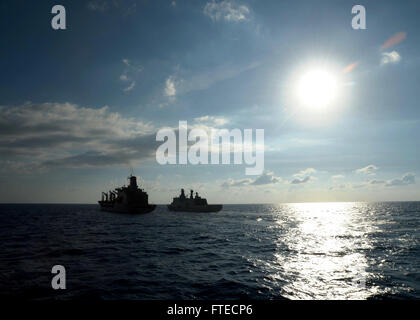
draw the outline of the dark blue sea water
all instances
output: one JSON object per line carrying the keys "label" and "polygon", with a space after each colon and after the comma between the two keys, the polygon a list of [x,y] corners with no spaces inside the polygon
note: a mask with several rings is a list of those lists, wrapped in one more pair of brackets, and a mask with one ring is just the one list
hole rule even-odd
{"label": "dark blue sea water", "polygon": [[[266,205],[226,205],[220,213],[175,213],[167,211],[166,206],[158,206],[154,212],[143,215],[129,215],[100,212],[96,205],[0,205],[0,296],[28,299],[233,299],[241,298],[260,299],[369,299],[398,298],[407,299],[420,298],[420,202],[400,203],[321,203]],[[51,290],[51,267],[58,264],[66,267],[67,289],[60,291]]]}

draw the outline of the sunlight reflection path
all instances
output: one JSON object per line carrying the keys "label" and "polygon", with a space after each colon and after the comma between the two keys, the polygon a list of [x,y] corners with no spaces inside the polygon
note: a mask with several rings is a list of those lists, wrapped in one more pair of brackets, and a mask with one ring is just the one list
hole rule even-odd
{"label": "sunlight reflection path", "polygon": [[[292,299],[364,299],[376,293],[375,287],[367,287],[365,281],[369,276],[366,270],[368,263],[364,252],[372,248],[368,235],[375,228],[369,223],[362,206],[365,204],[343,203],[303,203],[301,204],[290,204],[279,207],[277,223],[284,232],[277,241],[279,249],[276,255],[278,266],[278,273],[273,275],[274,279],[285,281],[282,295]],[[285,243],[287,247],[287,255],[284,249]]]}

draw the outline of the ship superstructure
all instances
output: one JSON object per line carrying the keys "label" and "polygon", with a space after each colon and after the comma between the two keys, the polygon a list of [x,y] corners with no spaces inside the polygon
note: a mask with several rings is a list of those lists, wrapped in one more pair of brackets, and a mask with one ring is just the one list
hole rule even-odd
{"label": "ship superstructure", "polygon": [[137,180],[136,176],[130,175],[129,180],[129,185],[117,188],[108,192],[102,192],[102,199],[98,202],[100,206],[102,211],[118,212],[125,213],[145,213],[150,212],[154,210],[156,206],[148,203],[148,195],[143,189],[139,188],[137,184]]}
{"label": "ship superstructure", "polygon": [[194,191],[190,189],[190,198],[186,197],[184,189],[181,189],[181,193],[179,197],[175,197],[170,205],[167,206],[170,211],[175,211],[198,212],[217,212],[221,210],[223,206],[221,205],[209,205],[206,199],[199,196],[196,191],[194,198]]}

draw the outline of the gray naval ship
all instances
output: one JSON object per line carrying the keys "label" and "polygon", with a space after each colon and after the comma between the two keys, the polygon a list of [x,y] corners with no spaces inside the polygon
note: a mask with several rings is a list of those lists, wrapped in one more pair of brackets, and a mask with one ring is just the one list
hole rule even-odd
{"label": "gray naval ship", "polygon": [[156,207],[156,205],[150,204],[148,202],[148,194],[144,190],[139,188],[137,184],[137,180],[135,176],[131,175],[128,178],[130,182],[129,186],[125,186],[117,188],[113,191],[108,191],[110,193],[102,192],[102,200],[98,201],[99,204],[102,211],[116,212],[123,213],[135,213],[133,214],[147,213],[153,211]]}
{"label": "gray naval ship", "polygon": [[185,196],[184,189],[181,189],[181,194],[179,197],[175,197],[170,205],[168,205],[168,209],[171,211],[195,212],[217,212],[221,210],[223,206],[221,205],[208,205],[207,200],[199,196],[197,192],[193,198],[193,190],[190,191],[190,197],[188,198]]}

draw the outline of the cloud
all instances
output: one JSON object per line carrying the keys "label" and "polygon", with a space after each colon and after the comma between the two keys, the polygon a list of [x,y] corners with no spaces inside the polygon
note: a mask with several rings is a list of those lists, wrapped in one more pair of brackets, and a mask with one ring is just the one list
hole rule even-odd
{"label": "cloud", "polygon": [[131,118],[126,118],[117,113],[110,112],[108,107],[97,109],[81,107],[68,103],[47,103],[39,104],[27,103],[19,106],[0,107],[0,154],[3,165],[15,163],[15,168],[34,168],[43,169],[53,167],[98,167],[110,165],[125,165],[132,161],[142,161],[153,158],[157,145],[155,139],[155,128],[149,123]]}
{"label": "cloud", "polygon": [[379,186],[385,184],[385,181],[381,180],[368,180],[370,181],[361,182],[350,184],[345,184],[346,188],[349,187],[353,188],[354,189],[359,189],[367,187]]}
{"label": "cloud", "polygon": [[313,168],[308,168],[304,170],[303,170],[293,175],[294,179],[288,183],[296,185],[299,184],[304,184],[309,182],[315,179],[312,175],[317,172],[317,170]]}
{"label": "cloud", "polygon": [[[350,185],[352,188],[357,189],[369,187],[374,187],[383,186],[388,187],[403,186],[413,184],[415,184],[415,175],[411,173],[407,173],[401,178],[394,179],[386,181],[387,180],[380,180],[374,179],[363,182],[356,183]],[[330,188],[330,190],[340,188],[337,186],[335,186]]]}
{"label": "cloud", "polygon": [[348,188],[348,184],[343,183],[341,184],[340,184],[329,187],[329,190],[343,190],[347,188]]}
{"label": "cloud", "polygon": [[125,58],[121,60],[125,66],[126,66],[131,70],[129,71],[139,72],[143,70],[143,66],[137,64],[130,60],[126,58]]}
{"label": "cloud", "polygon": [[232,187],[238,187],[247,186],[251,184],[252,183],[252,179],[243,179],[239,180],[229,179],[228,181],[224,182],[221,186],[225,188]]}
{"label": "cloud", "polygon": [[98,0],[94,1],[89,1],[87,4],[87,8],[92,11],[96,11],[103,12],[109,9],[110,8],[110,4],[108,1],[102,0]]}
{"label": "cloud", "polygon": [[310,176],[305,176],[307,177],[300,178],[298,177],[294,179],[289,183],[293,184],[303,184],[308,182],[311,181],[312,177]]}
{"label": "cloud", "polygon": [[398,179],[394,179],[387,182],[386,185],[388,187],[399,186],[403,186],[413,184],[415,184],[415,175],[411,173],[406,173],[402,178]]}
{"label": "cloud", "polygon": [[269,171],[265,171],[262,175],[254,179],[242,179],[238,180],[230,179],[222,184],[222,187],[228,188],[229,187],[237,187],[252,186],[256,186],[274,184],[278,183],[282,181],[281,177],[276,177],[273,172]]}
{"label": "cloud", "polygon": [[375,180],[369,180],[367,183],[371,185],[380,185],[385,183],[385,181],[383,180],[379,180],[373,179]]}
{"label": "cloud", "polygon": [[245,21],[249,19],[250,10],[247,6],[238,4],[234,1],[225,0],[220,2],[213,1],[206,4],[203,11],[206,16],[210,17],[212,21],[224,20],[228,22],[234,22]]}
{"label": "cloud", "polygon": [[176,72],[176,76],[168,77],[173,81],[177,80],[175,83],[176,93],[177,95],[195,91],[205,90],[211,87],[218,82],[235,78],[243,73],[254,69],[261,65],[261,63],[257,61],[253,61],[246,64],[230,63],[225,63],[218,66],[202,68],[198,73],[196,70],[190,70],[184,69],[178,66]]}
{"label": "cloud", "polygon": [[374,165],[368,165],[368,166],[358,169],[357,168],[354,172],[358,174],[374,175],[376,170],[379,168]]}
{"label": "cloud", "polygon": [[176,95],[176,91],[174,79],[171,75],[170,77],[168,77],[165,83],[164,94],[169,97],[173,97]]}
{"label": "cloud", "polygon": [[137,73],[141,72],[143,69],[143,67],[134,63],[128,59],[127,60],[126,58],[121,60],[121,61],[125,66],[123,73],[119,76],[120,81],[125,82],[129,82],[130,80],[130,85],[124,88],[123,91],[126,92],[130,91],[135,87],[136,83],[136,82],[132,79],[136,77]]}
{"label": "cloud", "polygon": [[135,86],[136,82],[134,81],[132,81],[130,85],[122,90],[125,92],[127,92],[132,90]]}
{"label": "cloud", "polygon": [[304,170],[301,170],[300,172],[293,175],[295,177],[304,177],[310,175],[311,175],[317,172],[318,171],[313,168],[308,168]]}
{"label": "cloud", "polygon": [[275,177],[273,172],[266,171],[260,176],[255,179],[251,184],[254,185],[260,185],[273,184],[281,182],[283,180],[279,177]]}
{"label": "cloud", "polygon": [[222,117],[218,117],[206,115],[207,116],[198,117],[194,119],[195,122],[209,127],[219,127],[224,125],[228,123],[230,121],[227,119]]}
{"label": "cloud", "polygon": [[253,61],[246,64],[230,63],[226,63],[218,66],[202,68],[200,71],[184,69],[179,66],[176,67],[174,73],[165,80],[163,91],[163,95],[170,98],[166,101],[160,103],[159,107],[166,107],[169,103],[174,101],[176,96],[179,96],[191,92],[205,90],[211,87],[218,82],[235,78],[243,73],[254,69],[260,66],[261,62],[257,61]]}
{"label": "cloud", "polygon": [[401,59],[401,58],[400,54],[396,51],[395,50],[391,52],[383,52],[382,55],[381,61],[381,65],[391,64],[395,64],[399,62]]}
{"label": "cloud", "polygon": [[340,174],[339,175],[335,175],[330,178],[334,179],[341,179],[345,178],[345,176]]}
{"label": "cloud", "polygon": [[401,32],[394,35],[385,42],[381,47],[381,49],[386,49],[399,43],[404,40],[405,40],[406,36],[406,34],[405,32]]}

